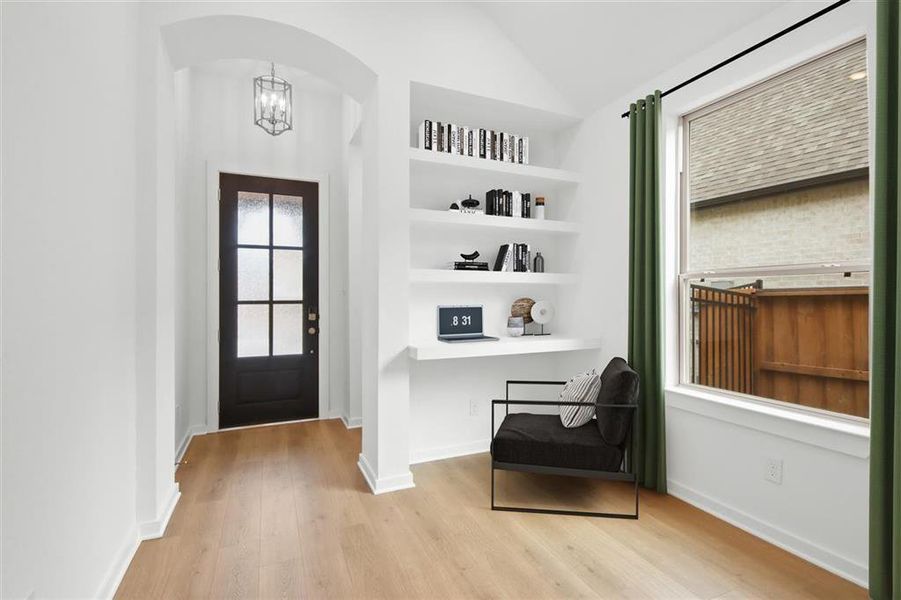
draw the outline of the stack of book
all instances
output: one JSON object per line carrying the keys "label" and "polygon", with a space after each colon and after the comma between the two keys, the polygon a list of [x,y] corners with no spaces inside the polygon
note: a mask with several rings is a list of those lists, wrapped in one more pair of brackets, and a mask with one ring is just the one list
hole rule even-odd
{"label": "stack of book", "polygon": [[425,120],[419,125],[418,142],[420,148],[426,150],[467,156],[520,164],[529,164],[529,137],[490,129],[474,128],[429,120]]}
{"label": "stack of book", "polygon": [[487,262],[479,261],[455,261],[453,265],[453,270],[470,271],[488,271],[489,267]]}
{"label": "stack of book", "polygon": [[494,271],[513,272],[531,272],[531,252],[529,244],[523,243],[508,243],[500,246],[494,267]]}
{"label": "stack of book", "polygon": [[526,218],[531,218],[531,212],[532,202],[530,193],[522,193],[518,191],[510,191],[499,189],[486,191],[485,198],[485,214],[489,215]]}

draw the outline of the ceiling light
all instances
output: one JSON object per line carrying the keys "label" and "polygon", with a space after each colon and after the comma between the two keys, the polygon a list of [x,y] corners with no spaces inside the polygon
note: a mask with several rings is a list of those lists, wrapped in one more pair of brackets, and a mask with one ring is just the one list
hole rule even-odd
{"label": "ceiling light", "polygon": [[855,81],[861,80],[867,77],[867,75],[866,71],[859,71],[851,74],[849,77],[850,80]]}
{"label": "ceiling light", "polygon": [[292,91],[292,85],[282,78],[276,77],[273,63],[271,63],[271,71],[269,75],[262,75],[254,79],[254,123],[273,136],[277,136],[293,128]]}

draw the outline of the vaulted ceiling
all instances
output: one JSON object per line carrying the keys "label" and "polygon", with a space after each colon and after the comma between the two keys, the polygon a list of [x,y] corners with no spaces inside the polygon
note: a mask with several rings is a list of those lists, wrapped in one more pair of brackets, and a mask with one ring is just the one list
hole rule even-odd
{"label": "vaulted ceiling", "polygon": [[[600,2],[478,2],[477,7],[493,19],[499,27],[576,108],[586,113],[603,105],[749,23],[784,4],[785,0],[747,2],[722,0],[689,2],[670,0],[666,1]],[[678,82],[660,82],[661,86]]]}

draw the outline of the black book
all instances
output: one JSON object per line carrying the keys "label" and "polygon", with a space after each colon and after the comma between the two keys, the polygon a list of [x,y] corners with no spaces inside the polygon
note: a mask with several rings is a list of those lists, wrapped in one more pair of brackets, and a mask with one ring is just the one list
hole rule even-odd
{"label": "black book", "polygon": [[505,203],[505,216],[511,217],[513,213],[512,210],[512,205],[513,199],[512,192],[508,191],[504,191]]}
{"label": "black book", "polygon": [[496,190],[489,190],[485,195],[485,211],[486,215],[495,215],[495,204]]}
{"label": "black book", "polygon": [[522,193],[522,218],[531,218],[531,197],[530,193]]}
{"label": "black book", "polygon": [[434,149],[441,152],[445,151],[445,130],[443,125],[441,122],[437,122],[435,125],[437,129],[437,147]]}
{"label": "black book", "polygon": [[506,257],[510,250],[510,244],[504,244],[499,247],[497,256],[495,262],[493,271],[502,271],[505,261]]}
{"label": "black book", "polygon": [[478,158],[486,158],[486,150],[487,146],[486,133],[487,133],[485,129],[479,127],[478,132]]}
{"label": "black book", "polygon": [[488,263],[480,261],[479,262],[469,261],[456,261],[454,264],[454,270],[477,271],[488,271],[489,267]]}

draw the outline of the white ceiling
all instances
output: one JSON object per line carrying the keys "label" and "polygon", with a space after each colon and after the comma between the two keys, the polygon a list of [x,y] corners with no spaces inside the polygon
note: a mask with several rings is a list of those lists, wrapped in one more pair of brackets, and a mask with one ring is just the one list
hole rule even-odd
{"label": "white ceiling", "polygon": [[[524,54],[579,111],[587,113],[613,100],[747,24],[784,4],[786,0],[748,1],[709,0],[708,1],[671,1],[596,2],[488,2],[474,4],[490,17]],[[661,81],[657,85],[662,89],[680,82]]]}
{"label": "white ceiling", "polygon": [[[224,59],[204,63],[190,68],[196,72],[207,73],[230,78],[246,79],[249,90],[253,79],[259,75],[270,74],[270,63],[252,59]],[[285,79],[294,86],[294,90],[306,90],[326,94],[341,94],[340,90],[331,83],[308,72],[294,68],[276,64],[276,75]]]}

